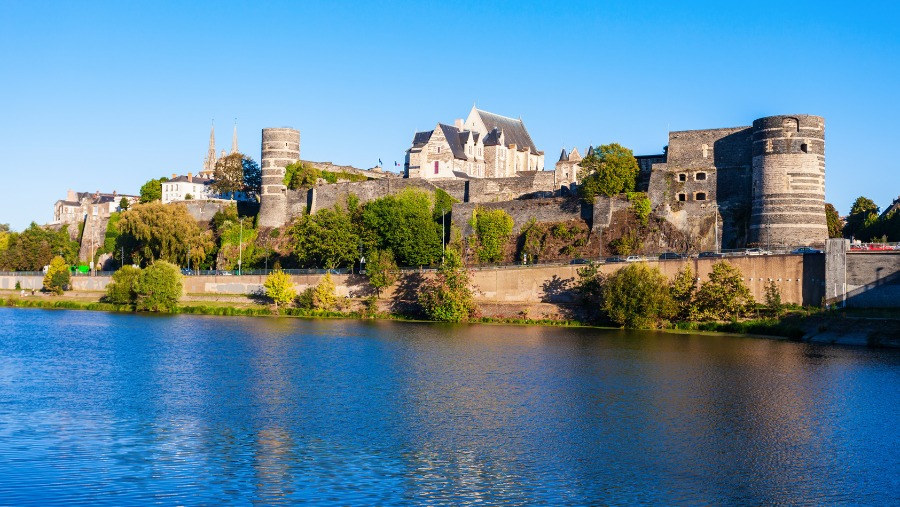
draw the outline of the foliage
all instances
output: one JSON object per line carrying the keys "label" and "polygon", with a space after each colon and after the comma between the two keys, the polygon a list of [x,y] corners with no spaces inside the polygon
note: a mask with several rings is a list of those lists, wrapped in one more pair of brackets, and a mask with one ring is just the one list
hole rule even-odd
{"label": "foliage", "polygon": [[782,302],[781,293],[775,281],[769,280],[765,287],[765,303],[768,309],[777,316],[780,316],[783,312],[784,306]]}
{"label": "foliage", "polygon": [[302,188],[310,187],[316,184],[317,180],[322,177],[321,170],[303,163],[299,161],[289,165],[285,169],[285,174],[283,179],[283,183],[288,189],[295,190]]}
{"label": "foliage", "polygon": [[134,304],[137,299],[137,294],[135,290],[135,285],[140,274],[141,270],[130,265],[126,265],[112,274],[112,281],[106,286],[106,292],[105,301],[109,303],[118,304]]}
{"label": "foliage", "polygon": [[313,291],[312,296],[312,307],[318,310],[330,310],[334,309],[337,302],[337,297],[335,291],[335,285],[329,272],[326,272]]}
{"label": "foliage", "polygon": [[204,258],[213,248],[209,231],[201,232],[197,223],[183,205],[166,205],[156,202],[137,204],[127,211],[122,213],[118,225],[120,235],[117,239],[117,248],[123,248],[126,254],[131,254],[132,261],[144,266],[153,261],[160,260],[176,263],[187,263],[188,259]]}
{"label": "foliage", "polygon": [[628,192],[626,195],[627,199],[632,203],[631,209],[640,221],[642,225],[648,225],[649,218],[652,208],[651,202],[647,194],[643,192]]}
{"label": "foliage", "polygon": [[184,200],[193,200],[194,198],[192,194],[190,193],[186,193],[184,197]]}
{"label": "foliage", "polygon": [[129,199],[126,197],[122,197],[119,203],[119,207],[120,211],[126,211],[130,206],[131,205]]}
{"label": "foliage", "polygon": [[262,179],[261,170],[258,163],[250,157],[246,156],[242,158],[243,180],[243,191],[249,198],[258,198],[261,193],[261,187]]}
{"label": "foliage", "polygon": [[857,198],[852,206],[843,231],[844,237],[848,237],[855,236],[859,239],[860,234],[867,225],[871,225],[877,219],[879,208],[871,199],[861,196]]}
{"label": "foliage", "polygon": [[448,213],[452,211],[452,205],[459,202],[444,190],[437,188],[434,193],[433,218],[435,222],[440,223],[444,213]]}
{"label": "foliage", "polygon": [[277,314],[279,304],[285,306],[291,303],[296,296],[296,292],[294,289],[293,284],[289,275],[285,273],[280,269],[274,269],[267,277],[264,283],[265,295],[274,301]]}
{"label": "foliage", "polygon": [[121,217],[121,213],[117,212],[110,213],[110,215],[104,235],[104,240],[102,246],[96,253],[96,257],[106,253],[112,253],[115,258],[117,252],[117,239],[119,235],[118,223]]}
{"label": "foliage", "polygon": [[358,182],[363,181],[367,181],[369,178],[365,175],[343,171],[339,171],[335,172],[322,169],[320,177],[328,183],[334,184],[340,181]]}
{"label": "foliage", "polygon": [[254,228],[252,218],[237,216],[236,206],[229,206],[223,214],[224,218],[220,220],[216,230],[219,242],[219,247],[216,264],[218,269],[229,270],[238,269],[240,260],[240,268],[245,269],[259,263],[266,253],[258,251],[255,242],[258,235],[258,230]]}
{"label": "foliage", "polygon": [[6,248],[0,251],[0,270],[11,271],[38,271],[48,264],[55,255],[61,255],[67,264],[71,265],[77,263],[80,244],[69,239],[67,225],[58,230],[43,227],[32,222],[28,228],[21,232],[14,232],[2,231],[6,242]]}
{"label": "foliage", "polygon": [[360,240],[351,220],[350,214],[341,205],[336,205],[332,208],[322,209],[312,215],[304,215],[297,218],[288,231],[294,239],[294,250],[302,267],[324,267],[328,269],[333,269],[341,266],[352,265],[355,261]]}
{"label": "foliage", "polygon": [[369,282],[375,289],[379,297],[383,289],[392,285],[399,279],[399,270],[395,261],[393,254],[390,250],[373,250],[369,255],[366,265],[366,274],[369,278]]}
{"label": "foliage", "polygon": [[632,192],[635,188],[639,168],[631,150],[613,142],[614,144],[602,145],[591,154],[580,161],[583,173],[582,182],[579,186],[580,195],[585,201],[592,202],[596,196],[601,195],[612,196],[624,192]]}
{"label": "foliage", "polygon": [[603,296],[603,309],[612,321],[627,328],[657,328],[674,315],[674,305],[668,287],[668,282],[656,267],[652,268],[644,263],[634,263],[620,269],[609,277],[604,285]]}
{"label": "foliage", "polygon": [[698,318],[705,320],[726,320],[741,317],[749,311],[755,303],[750,291],[744,283],[739,269],[725,261],[721,261],[714,264],[708,280],[702,283],[695,297]]}
{"label": "foliage", "polygon": [[245,159],[250,160],[246,156],[240,153],[233,153],[220,158],[216,163],[214,175],[214,182],[209,186],[213,191],[221,195],[227,195],[233,199],[235,193],[243,190],[245,186],[244,181],[244,173]]}
{"label": "foliage", "polygon": [[633,230],[629,230],[626,234],[610,242],[610,245],[617,255],[624,256],[639,252],[642,247],[642,241],[639,235]]}
{"label": "foliage", "polygon": [[538,261],[540,254],[543,249],[543,241],[545,234],[543,227],[537,224],[535,219],[532,217],[521,230],[521,242],[520,257],[523,261],[534,263]]}
{"label": "foliage", "polygon": [[364,229],[366,247],[392,251],[398,264],[402,266],[423,266],[435,264],[441,255],[441,226],[433,218],[433,194],[418,189],[408,188],[399,193],[383,197],[366,203],[360,217],[360,228]]}
{"label": "foliage", "polygon": [[579,296],[583,305],[587,308],[592,309],[600,309],[603,305],[603,286],[606,280],[606,276],[600,270],[600,264],[592,262],[577,269],[578,278],[574,286],[575,291]]}
{"label": "foliage", "polygon": [[841,238],[844,225],[837,211],[833,205],[829,203],[825,203],[825,212],[829,238]]}
{"label": "foliage", "polygon": [[694,299],[697,288],[697,280],[689,264],[685,264],[679,271],[671,282],[670,288],[670,292],[674,305],[674,317],[678,320],[690,320],[694,318],[695,309],[694,306]]}
{"label": "foliage", "polygon": [[576,227],[570,228],[564,223],[559,223],[554,225],[551,229],[551,233],[554,238],[562,240],[571,240],[578,231]]}
{"label": "foliage", "polygon": [[177,310],[177,305],[182,293],[182,277],[177,266],[163,260],[156,260],[145,269],[141,270],[134,285],[134,290],[137,296],[136,309],[142,311],[160,312],[165,311],[172,312]]}
{"label": "foliage", "polygon": [[493,210],[479,206],[474,210],[470,223],[474,231],[477,241],[476,252],[479,262],[500,262],[504,256],[504,248],[512,232],[513,226],[513,219],[504,209],[497,209]]}
{"label": "foliage", "polygon": [[46,291],[55,293],[59,295],[69,288],[71,282],[69,268],[62,256],[54,256],[51,260],[47,271],[43,280],[43,287]]}
{"label": "foliage", "polygon": [[141,186],[139,193],[140,196],[139,203],[147,203],[155,201],[160,201],[162,197],[162,182],[168,181],[168,179],[164,177],[156,179],[151,179]]}
{"label": "foliage", "polygon": [[460,254],[454,248],[450,248],[446,251],[445,262],[438,270],[436,276],[425,281],[420,288],[418,300],[428,318],[435,321],[458,322],[467,320],[475,316],[477,309],[474,300],[474,294],[470,287],[471,275],[463,266]]}

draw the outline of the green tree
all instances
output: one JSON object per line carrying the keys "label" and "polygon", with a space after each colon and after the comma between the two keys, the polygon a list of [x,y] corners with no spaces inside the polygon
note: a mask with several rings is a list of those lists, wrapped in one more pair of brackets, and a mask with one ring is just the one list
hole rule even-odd
{"label": "green tree", "polygon": [[866,225],[871,225],[877,219],[879,208],[871,199],[861,196],[855,200],[851,208],[850,213],[847,218],[843,233],[848,238],[852,236],[859,239],[865,232]]}
{"label": "green tree", "polygon": [[604,285],[603,308],[612,321],[629,329],[642,328],[656,328],[674,315],[674,305],[669,291],[668,282],[656,267],[652,268],[644,263],[634,263],[620,269],[609,277]]}
{"label": "green tree", "polygon": [[369,282],[375,289],[380,298],[383,289],[392,285],[399,279],[399,270],[394,258],[393,253],[389,250],[379,250],[375,249],[369,255],[368,261],[366,264],[366,274],[369,278]]}
{"label": "green tree", "polygon": [[293,284],[289,275],[285,273],[280,269],[274,269],[267,277],[264,283],[265,292],[267,296],[273,300],[277,314],[279,305],[286,306],[296,297],[296,293],[294,289]]}
{"label": "green tree", "polygon": [[597,313],[603,306],[603,287],[607,277],[600,270],[600,264],[591,262],[589,264],[577,269],[577,280],[574,286],[576,292],[580,297],[582,305],[593,313]]}
{"label": "green tree", "polygon": [[446,250],[445,262],[438,270],[436,276],[425,281],[420,288],[418,300],[428,318],[435,321],[452,322],[458,322],[467,320],[475,316],[477,309],[471,287],[471,274],[463,267],[460,254],[453,247]]}
{"label": "green tree", "polygon": [[783,307],[780,289],[778,287],[774,280],[769,280],[765,287],[765,302],[768,309],[777,316],[780,316],[783,312]]}
{"label": "green tree", "polygon": [[58,230],[48,227],[43,227],[32,222],[28,228],[21,232],[8,232],[6,238],[7,246],[5,250],[0,250],[0,270],[11,271],[38,271],[48,264],[54,256],[61,255],[68,265],[76,264],[80,246],[78,242],[70,240],[67,225]]}
{"label": "green tree", "polygon": [[141,271],[134,285],[134,289],[137,296],[136,309],[140,311],[165,312],[175,311],[182,294],[182,276],[177,266],[162,260],[157,260]]}
{"label": "green tree", "polygon": [[601,146],[580,162],[582,169],[582,181],[579,187],[580,197],[589,202],[593,202],[594,198],[599,195],[613,196],[623,192],[629,192],[634,191],[639,170],[638,164],[631,150],[618,144],[615,143]]}
{"label": "green tree", "polygon": [[337,302],[337,298],[335,290],[335,285],[329,272],[326,272],[313,291],[312,298],[313,308],[320,310],[333,310]]}
{"label": "green tree", "polygon": [[193,255],[192,246],[201,249],[200,245],[208,246],[209,242],[197,242],[197,238],[203,237],[198,224],[183,205],[164,205],[158,202],[138,204],[122,214],[118,223],[119,233],[116,246],[132,256],[133,261],[144,266],[155,260],[162,260],[179,264],[187,264],[189,255]]}
{"label": "green tree", "polygon": [[283,180],[283,184],[288,188],[292,190],[314,186],[318,180],[322,177],[322,172],[316,168],[299,161],[289,165],[285,169],[285,174]]}
{"label": "green tree", "polygon": [[694,299],[697,288],[697,280],[689,264],[685,264],[676,275],[672,281],[670,288],[670,292],[675,308],[674,316],[677,320],[684,321],[692,320],[694,316]]}
{"label": "green tree", "polygon": [[312,215],[304,215],[297,218],[289,231],[294,240],[294,250],[302,267],[321,267],[332,269],[342,266],[351,265],[355,262],[360,240],[351,220],[349,212],[338,204],[331,208],[322,209]]}
{"label": "green tree", "polygon": [[726,320],[741,317],[750,311],[755,303],[750,291],[744,283],[741,271],[724,260],[714,264],[708,280],[701,284],[695,298],[697,310],[699,318],[706,320]]}
{"label": "green tree", "polygon": [[646,193],[642,192],[628,192],[626,195],[627,199],[632,203],[631,209],[642,225],[648,225],[650,215],[652,211],[652,205],[650,200]]}
{"label": "green tree", "polygon": [[435,264],[441,257],[441,225],[435,222],[433,212],[433,197],[431,193],[416,189],[408,188],[397,194],[389,195],[366,203],[361,214],[361,226],[366,232],[366,241],[371,242],[368,246],[383,250],[391,250],[400,266],[423,266]]}
{"label": "green tree", "polygon": [[839,214],[833,205],[829,203],[825,203],[825,211],[829,238],[841,238],[844,226]]}
{"label": "green tree", "polygon": [[168,179],[164,177],[157,179],[151,179],[141,186],[139,194],[140,194],[139,203],[147,203],[155,201],[160,201],[162,198],[162,182],[168,181]]}
{"label": "green tree", "polygon": [[105,300],[110,303],[117,304],[134,304],[137,299],[137,294],[135,290],[135,285],[140,274],[141,270],[130,265],[126,265],[113,273],[111,282],[107,286]]}
{"label": "green tree", "polygon": [[69,288],[71,282],[69,268],[65,260],[60,256],[54,256],[51,261],[43,280],[43,286],[44,290],[60,295]]}
{"label": "green tree", "polygon": [[235,193],[244,189],[244,167],[245,155],[238,153],[233,153],[220,158],[216,163],[214,175],[214,182],[209,186],[213,191],[221,195],[226,195],[233,199]]}
{"label": "green tree", "polygon": [[9,224],[0,224],[0,255],[8,249],[9,243],[9,239],[10,231]]}
{"label": "green tree", "polygon": [[131,202],[130,201],[127,197],[122,197],[119,203],[119,211],[125,211],[131,206]]}
{"label": "green tree", "polygon": [[474,211],[470,223],[474,231],[477,240],[476,253],[480,262],[498,262],[503,259],[506,245],[511,235],[513,228],[513,219],[504,209],[491,209],[479,206]]}
{"label": "green tree", "polygon": [[242,158],[243,176],[243,191],[250,199],[257,199],[261,193],[261,187],[262,179],[261,170],[258,163],[251,158],[246,156]]}

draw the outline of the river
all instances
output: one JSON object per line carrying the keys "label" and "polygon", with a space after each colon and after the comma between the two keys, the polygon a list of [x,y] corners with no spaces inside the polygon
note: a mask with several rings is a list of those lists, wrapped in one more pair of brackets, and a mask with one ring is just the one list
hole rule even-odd
{"label": "river", "polygon": [[220,505],[224,504],[405,505],[771,505],[896,504],[900,498],[900,352],[806,344],[745,337],[517,326],[455,325],[370,321],[142,315],[2,308],[0,322],[0,505]]}

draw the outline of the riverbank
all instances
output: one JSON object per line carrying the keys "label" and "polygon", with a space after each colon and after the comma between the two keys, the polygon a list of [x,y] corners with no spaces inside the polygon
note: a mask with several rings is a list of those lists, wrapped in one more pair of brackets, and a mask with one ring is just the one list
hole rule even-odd
{"label": "riverbank", "polygon": [[[766,337],[802,342],[871,347],[900,348],[900,311],[893,309],[844,309],[825,312],[800,309],[790,312],[778,318],[760,318],[729,322],[679,322],[662,331],[679,333],[690,332],[705,332]],[[375,313],[358,310],[331,311],[296,308],[281,308],[277,314],[271,306],[260,303],[258,299],[239,295],[194,295],[186,295],[175,313],[197,315],[314,318],[369,319],[416,322],[420,320],[381,309]],[[7,307],[80,310],[133,313],[135,308],[130,305],[117,305],[101,302],[102,292],[70,292],[60,296],[37,292],[33,295],[27,291],[25,296],[9,291],[0,291],[0,306]],[[495,314],[473,319],[472,323],[507,325],[529,325],[563,327],[584,327],[613,330],[615,326],[598,325],[554,314],[549,318],[529,318],[527,312],[521,312],[511,317],[508,310],[493,308]]]}

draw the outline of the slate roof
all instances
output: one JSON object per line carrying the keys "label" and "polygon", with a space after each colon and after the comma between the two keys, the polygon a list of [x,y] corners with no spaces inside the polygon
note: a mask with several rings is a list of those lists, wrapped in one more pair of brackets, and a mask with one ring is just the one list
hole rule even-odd
{"label": "slate roof", "polygon": [[414,136],[413,145],[415,147],[419,147],[425,145],[430,139],[434,131],[425,131],[423,132],[416,132]]}
{"label": "slate roof", "polygon": [[166,180],[169,182],[186,182],[204,184],[204,185],[212,183],[215,180],[209,179],[204,179],[198,176],[194,176],[190,182],[187,176],[181,175],[175,178]]}
{"label": "slate roof", "polygon": [[568,155],[565,149],[566,148],[563,148],[560,156],[559,161],[568,161]]}
{"label": "slate roof", "polygon": [[896,198],[891,205],[887,207],[880,217],[883,219],[887,217],[887,215],[893,211],[900,212],[900,197]]}
{"label": "slate roof", "polygon": [[442,131],[450,147],[455,159],[467,160],[464,147],[460,142],[460,131],[455,127],[443,124],[438,124],[438,126]]}
{"label": "slate roof", "polygon": [[483,142],[485,146],[494,146],[498,145],[501,133],[500,129],[492,129],[486,134]]}
{"label": "slate roof", "polygon": [[521,119],[513,119],[485,111],[477,110],[482,121],[489,132],[494,129],[497,128],[503,131],[506,144],[513,144],[517,145],[518,149],[530,148],[531,152],[537,154],[539,151],[534,144]]}

